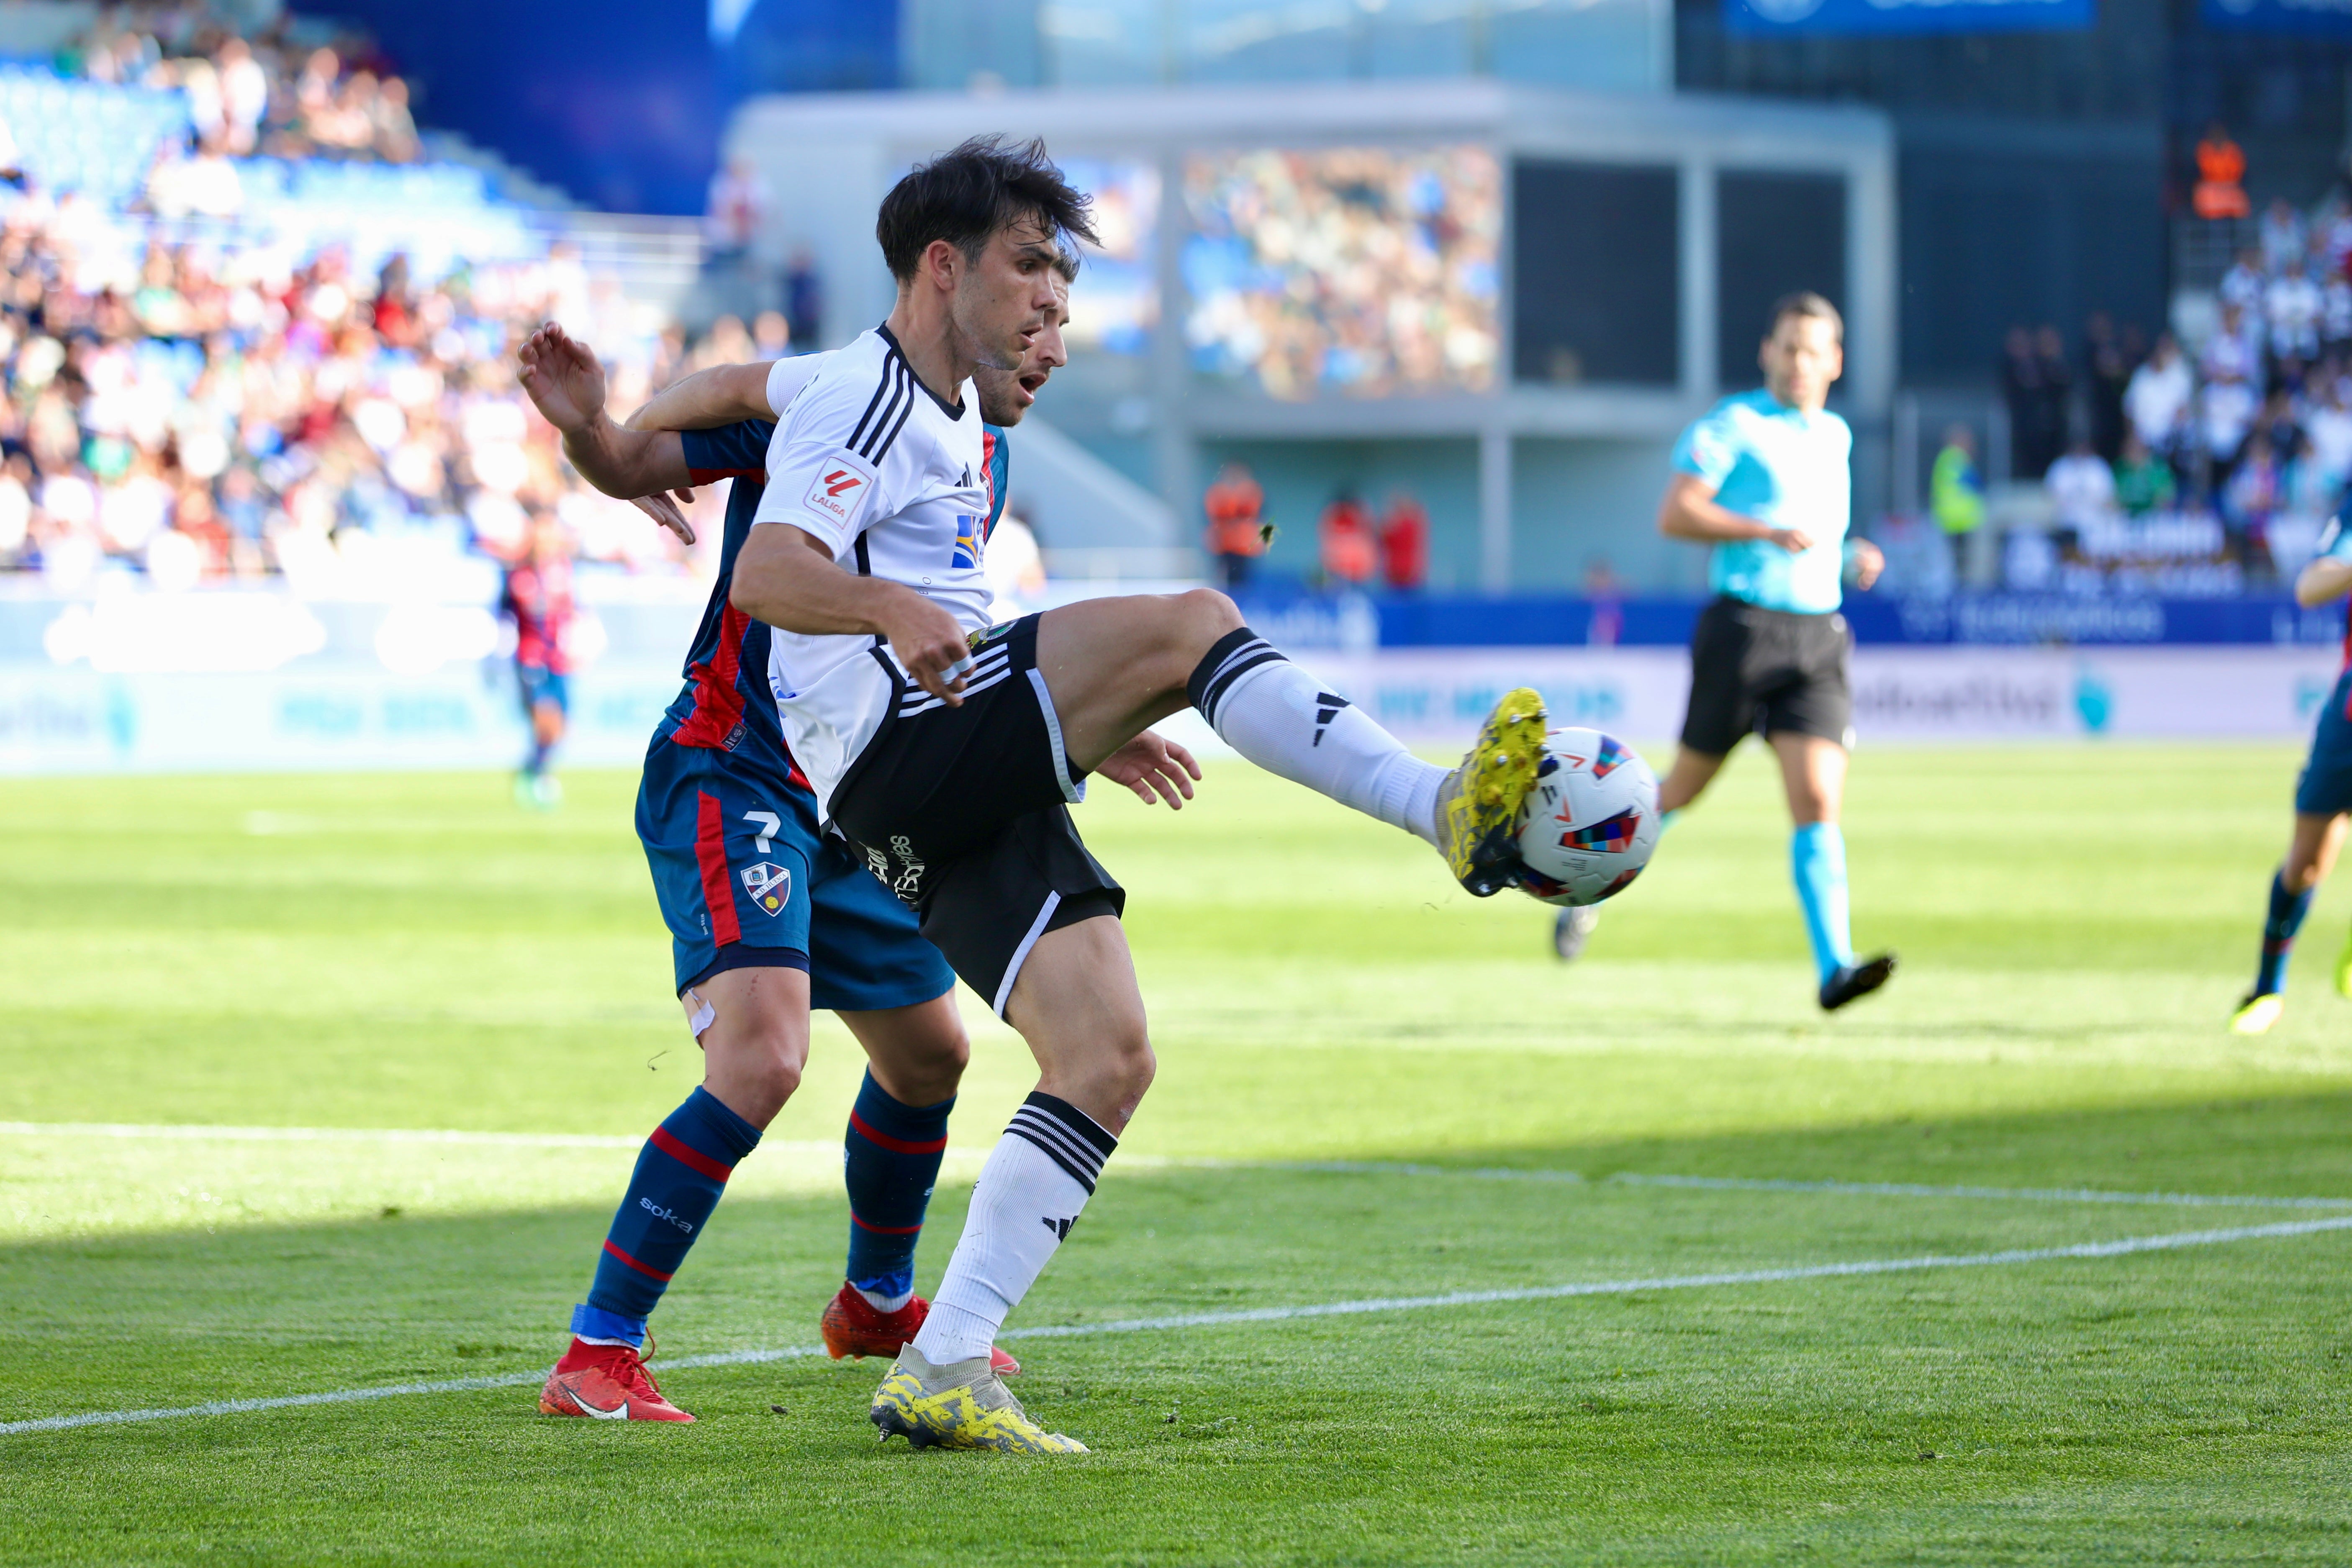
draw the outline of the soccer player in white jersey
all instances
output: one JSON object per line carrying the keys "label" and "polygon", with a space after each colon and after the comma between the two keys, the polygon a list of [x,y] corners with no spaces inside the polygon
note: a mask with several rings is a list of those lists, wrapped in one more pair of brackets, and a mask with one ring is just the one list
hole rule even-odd
{"label": "soccer player in white jersey", "polygon": [[829,824],[919,913],[925,936],[1033,1048],[1042,1078],[982,1167],[963,1232],[923,1327],[878,1389],[869,1415],[881,1430],[921,1444],[1066,1454],[1084,1446],[1031,1422],[989,1366],[992,1339],[1076,1222],[1155,1072],[1141,1000],[1118,916],[1125,893],[1081,844],[1068,812],[1090,773],[1111,767],[1159,780],[1176,806],[1198,771],[1148,726],[1192,705],[1246,759],[1430,841],[1465,888],[1483,897],[1519,876],[1511,830],[1541,755],[1544,713],[1535,692],[1514,690],[1498,704],[1462,768],[1428,764],[1250,631],[1229,599],[1213,591],[1090,600],[992,627],[983,557],[981,414],[970,377],[982,366],[1013,367],[1054,306],[1053,268],[1065,237],[1092,237],[1085,204],[1034,142],[1014,147],[992,138],[971,142],[908,173],[883,201],[877,235],[899,291],[888,321],[830,358],[786,413],[770,450],[768,484],[733,576],[733,604],[775,627],[771,669],[783,730]]}

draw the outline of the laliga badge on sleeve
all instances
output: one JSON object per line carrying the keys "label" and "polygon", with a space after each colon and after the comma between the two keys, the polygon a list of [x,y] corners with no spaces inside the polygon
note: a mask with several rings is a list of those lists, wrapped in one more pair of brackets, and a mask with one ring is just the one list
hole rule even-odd
{"label": "laliga badge on sleeve", "polygon": [[815,478],[803,501],[806,508],[841,526],[853,525],[874,485],[874,472],[860,459],[841,452],[818,466]]}

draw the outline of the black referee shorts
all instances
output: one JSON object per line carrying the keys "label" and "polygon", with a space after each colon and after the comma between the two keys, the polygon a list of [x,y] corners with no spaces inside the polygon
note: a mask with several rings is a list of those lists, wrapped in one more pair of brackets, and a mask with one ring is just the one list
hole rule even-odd
{"label": "black referee shorts", "polygon": [[1036,615],[976,634],[962,705],[955,708],[892,673],[897,687],[888,716],[834,791],[830,818],[877,877],[919,912],[921,932],[1001,1017],[1027,953],[1043,934],[1084,919],[1123,912],[1124,891],[1085,847],[1067,808],[1083,796],[1083,773],[1069,763],[1048,692],[1035,668]]}
{"label": "black referee shorts", "polygon": [[1718,757],[1729,752],[1750,731],[1813,735],[1851,747],[1852,700],[1849,670],[1853,636],[1843,615],[1779,612],[1724,595],[1712,602],[1700,615],[1692,643],[1692,684],[1681,743],[1694,752]]}

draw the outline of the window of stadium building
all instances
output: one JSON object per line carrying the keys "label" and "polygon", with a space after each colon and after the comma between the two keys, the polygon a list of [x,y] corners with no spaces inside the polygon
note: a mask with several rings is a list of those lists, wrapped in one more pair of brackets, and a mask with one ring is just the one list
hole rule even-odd
{"label": "window of stadium building", "polygon": [[1155,270],[1160,180],[1158,169],[1149,163],[1077,157],[1063,160],[1064,172],[1074,185],[1092,197],[1094,221],[1100,244],[1086,247],[1085,262],[1073,286],[1070,321],[1065,335],[1074,352],[1090,350],[1138,356],[1147,353],[1160,306]]}
{"label": "window of stadium building", "polygon": [[1553,85],[1630,89],[1671,85],[1660,0],[908,0],[903,8],[910,86],[961,89],[978,78],[1010,85],[1105,87],[1144,83],[1330,80],[1485,75]]}
{"label": "window of stadium building", "polygon": [[1502,209],[1498,160],[1484,146],[1455,146],[1412,151],[1368,148],[1254,152],[1189,159],[1184,193],[1192,230],[1184,244],[1183,275],[1191,303],[1185,327],[1194,369],[1205,377],[1290,401],[1333,394],[1359,397],[1486,390],[1493,384],[1498,358],[1497,260]]}

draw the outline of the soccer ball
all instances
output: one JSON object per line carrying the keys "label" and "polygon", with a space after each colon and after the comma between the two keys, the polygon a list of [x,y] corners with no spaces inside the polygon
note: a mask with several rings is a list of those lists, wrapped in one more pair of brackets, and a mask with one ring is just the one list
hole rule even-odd
{"label": "soccer ball", "polygon": [[1556,905],[1586,907],[1612,897],[1634,880],[1652,855],[1660,832],[1655,776],[1644,760],[1616,739],[1591,729],[1572,728],[1549,731],[1536,781],[1526,800],[1517,829],[1520,858],[1526,869],[1522,889],[1538,900]]}

